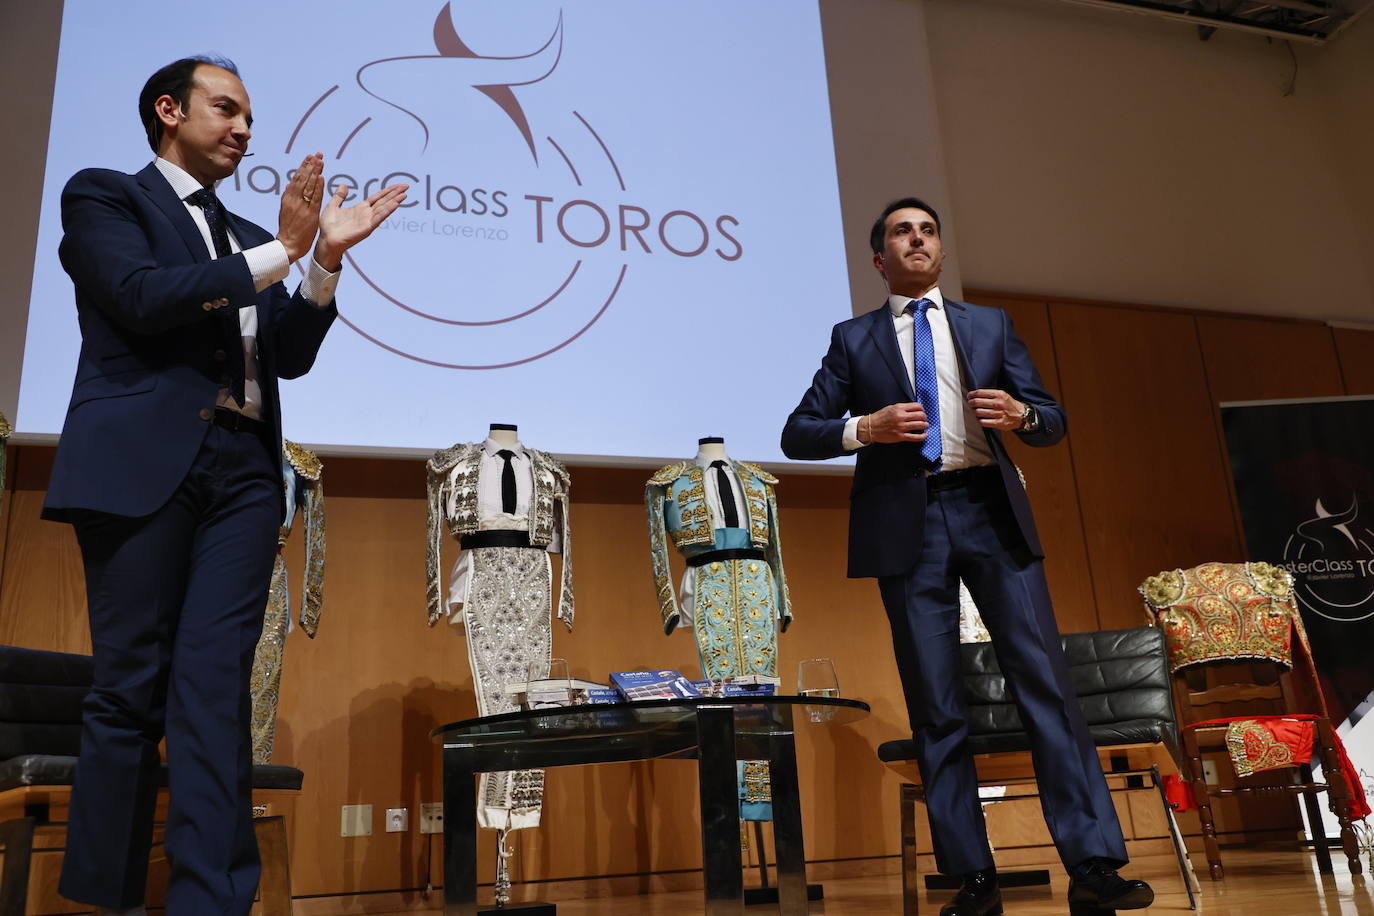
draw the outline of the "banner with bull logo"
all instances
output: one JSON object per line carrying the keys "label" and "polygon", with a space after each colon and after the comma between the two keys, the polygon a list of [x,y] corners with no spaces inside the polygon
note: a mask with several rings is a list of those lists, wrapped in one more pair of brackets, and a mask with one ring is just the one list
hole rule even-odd
{"label": "banner with bull logo", "polygon": [[1330,713],[1365,784],[1367,794],[1374,798],[1374,397],[1351,397],[1326,399],[1222,403],[1222,420],[1247,545],[1248,559],[1280,565],[1290,571]]}

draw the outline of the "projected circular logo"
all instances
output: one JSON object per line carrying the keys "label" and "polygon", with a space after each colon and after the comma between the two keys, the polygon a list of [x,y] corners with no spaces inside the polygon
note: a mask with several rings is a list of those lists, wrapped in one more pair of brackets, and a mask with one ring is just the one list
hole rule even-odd
{"label": "projected circular logo", "polygon": [[[283,153],[283,162],[317,148],[325,152],[328,187],[347,186],[350,202],[397,181],[410,184],[409,201],[348,256],[348,264],[375,294],[347,298],[339,319],[369,341],[401,357],[444,368],[479,370],[518,366],[556,353],[588,333],[609,310],[626,279],[626,251],[655,245],[689,257],[698,223],[709,240],[706,223],[683,210],[655,219],[646,209],[622,203],[627,186],[615,154],[587,115],[556,100],[557,92],[527,91],[527,87],[547,88],[564,55],[564,19],[540,26],[518,20],[476,24],[489,43],[509,44],[538,27],[533,50],[506,56],[480,55],[460,36],[450,4],[444,5],[432,23],[433,54],[390,57],[363,62],[348,79],[326,89],[299,117]],[[254,171],[244,177],[254,191]]]}
{"label": "projected circular logo", "polygon": [[1363,520],[1358,497],[1352,493],[1349,506],[1342,511],[1330,512],[1320,499],[1316,500],[1313,517],[1297,525],[1284,547],[1284,565],[1295,574],[1297,591],[1307,609],[1330,620],[1352,622],[1374,617],[1374,530]]}

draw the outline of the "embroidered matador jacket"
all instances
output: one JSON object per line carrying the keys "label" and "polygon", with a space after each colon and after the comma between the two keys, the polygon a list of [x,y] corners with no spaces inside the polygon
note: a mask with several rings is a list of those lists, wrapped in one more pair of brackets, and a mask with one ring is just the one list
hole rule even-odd
{"label": "embroidered matador jacket", "polygon": [[[705,470],[693,462],[684,461],[661,468],[647,483],[645,495],[654,582],[664,633],[670,633],[682,622],[683,611],[671,579],[668,549],[669,541],[685,557],[721,549],[754,548],[764,552],[764,562],[771,575],[770,594],[760,596],[769,613],[768,626],[777,620],[784,631],[791,624],[792,614],[781,553],[774,488],[778,479],[755,464],[731,460],[731,465],[741,485],[748,512],[747,529],[714,528],[705,493]],[[692,617],[701,619],[700,607]],[[707,677],[722,677],[706,670]],[[741,671],[728,673],[766,673]],[[709,669],[705,656],[702,665]]]}
{"label": "embroidered matador jacket", "polygon": [[[428,461],[426,574],[428,622],[432,627],[445,612],[446,605],[441,580],[441,546],[445,520],[452,536],[457,539],[479,531],[478,480],[482,443],[465,443],[436,452]],[[564,465],[546,452],[525,448],[533,464],[533,490],[529,512],[529,538],[531,547],[548,548],[557,530],[562,558],[562,569],[557,615],[571,631],[575,609],[572,579],[571,535],[569,509],[570,477]]]}
{"label": "embroidered matador jacket", "polygon": [[262,633],[256,648],[251,680],[253,763],[266,764],[271,762],[285,640],[290,627],[291,608],[284,548],[298,518],[305,533],[305,567],[303,574],[299,620],[302,629],[312,640],[316,635],[322,607],[325,564],[325,516],[321,461],[313,452],[289,440],[283,440],[282,468],[285,499],[285,515],[280,531]]}

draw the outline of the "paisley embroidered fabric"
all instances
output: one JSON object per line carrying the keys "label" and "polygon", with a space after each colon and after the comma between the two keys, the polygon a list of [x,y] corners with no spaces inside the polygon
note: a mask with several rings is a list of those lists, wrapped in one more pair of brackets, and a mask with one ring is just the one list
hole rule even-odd
{"label": "paisley embroidered fabric", "polygon": [[1293,597],[1291,573],[1265,563],[1205,563],[1189,571],[1173,570],[1147,578],[1139,590],[1146,603],[1149,622],[1165,630],[1171,673],[1191,664],[1240,658],[1265,658],[1292,667],[1295,632],[1301,653],[1310,665],[1310,651]]}
{"label": "paisley embroidered fabric", "polygon": [[[464,551],[471,556],[472,569],[468,599],[463,605],[469,660],[476,690],[479,716],[492,715],[517,710],[516,700],[505,691],[508,685],[527,681],[530,662],[549,659],[551,652],[551,631],[549,615],[553,569],[548,552],[540,548],[492,547]],[[478,821],[483,828],[505,830],[538,826],[540,818],[544,779],[542,769],[484,773],[479,780]]]}

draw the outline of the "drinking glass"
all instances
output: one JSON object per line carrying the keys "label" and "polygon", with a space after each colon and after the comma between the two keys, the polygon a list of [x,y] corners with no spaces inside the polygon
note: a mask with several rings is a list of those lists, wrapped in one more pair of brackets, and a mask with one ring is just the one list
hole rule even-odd
{"label": "drinking glass", "polygon": [[837,679],[832,660],[828,658],[813,658],[800,661],[798,672],[798,693],[803,696],[822,697],[840,697]]}

